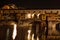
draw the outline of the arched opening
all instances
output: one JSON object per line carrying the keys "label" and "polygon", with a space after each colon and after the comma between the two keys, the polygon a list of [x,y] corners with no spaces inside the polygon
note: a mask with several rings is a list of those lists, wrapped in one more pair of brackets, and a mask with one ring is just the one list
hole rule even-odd
{"label": "arched opening", "polygon": [[60,31],[60,23],[57,23],[56,25],[56,29],[59,33]]}

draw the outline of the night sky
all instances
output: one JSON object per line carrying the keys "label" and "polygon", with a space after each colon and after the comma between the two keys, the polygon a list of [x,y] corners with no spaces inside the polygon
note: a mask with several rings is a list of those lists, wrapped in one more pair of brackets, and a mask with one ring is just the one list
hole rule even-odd
{"label": "night sky", "polygon": [[1,7],[6,4],[14,4],[19,7],[30,8],[35,8],[33,9],[38,8],[36,9],[43,8],[58,8],[56,9],[60,8],[60,1],[58,0],[0,0],[0,7]]}

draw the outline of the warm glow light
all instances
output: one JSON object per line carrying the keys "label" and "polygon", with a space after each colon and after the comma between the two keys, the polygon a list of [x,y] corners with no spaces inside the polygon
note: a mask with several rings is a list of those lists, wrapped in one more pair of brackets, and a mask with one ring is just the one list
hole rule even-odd
{"label": "warm glow light", "polygon": [[37,14],[38,17],[40,14]]}
{"label": "warm glow light", "polygon": [[16,30],[17,25],[15,24],[14,23],[13,35],[12,34],[13,40],[14,40],[17,34],[17,28]]}
{"label": "warm glow light", "polygon": [[10,9],[9,5],[5,5],[1,8],[4,9]]}
{"label": "warm glow light", "polygon": [[39,17],[39,15],[41,14],[37,14],[38,19]]}
{"label": "warm glow light", "polygon": [[37,35],[37,40],[39,40],[38,36]]}
{"label": "warm glow light", "polygon": [[31,14],[26,15],[29,17],[27,18],[31,18]]}
{"label": "warm glow light", "polygon": [[34,16],[34,14],[32,14],[32,19]]}
{"label": "warm glow light", "polygon": [[28,30],[28,34],[32,33],[31,32],[31,30]]}
{"label": "warm glow light", "polygon": [[31,30],[28,30],[28,40],[32,39],[31,38],[30,33],[31,35]]}
{"label": "warm glow light", "polygon": [[34,34],[32,34],[32,40],[34,40]]}

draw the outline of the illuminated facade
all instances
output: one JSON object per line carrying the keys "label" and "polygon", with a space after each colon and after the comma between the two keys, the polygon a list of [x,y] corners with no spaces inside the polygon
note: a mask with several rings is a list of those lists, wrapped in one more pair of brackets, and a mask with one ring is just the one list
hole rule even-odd
{"label": "illuminated facade", "polygon": [[[2,24],[7,24],[8,26],[11,22],[12,21],[16,22],[19,28],[20,27],[28,28],[30,31],[32,27],[32,23],[35,19],[35,21],[41,21],[41,23],[44,23],[46,21],[46,17],[47,17],[48,25],[48,37],[54,35],[52,36],[57,36],[55,35],[59,36],[58,35],[60,36],[60,35],[58,31],[56,29],[56,24],[60,23],[60,10],[56,10],[52,9],[53,10],[46,10],[48,9],[44,10],[46,9],[42,10],[27,10],[13,9],[0,9],[0,20]],[[47,26],[44,24],[42,25],[40,26]],[[38,30],[35,31],[38,32]],[[55,37],[57,38],[59,37]],[[37,29],[38,29],[38,28],[37,27]],[[26,35],[27,35],[27,34],[26,33]]]}

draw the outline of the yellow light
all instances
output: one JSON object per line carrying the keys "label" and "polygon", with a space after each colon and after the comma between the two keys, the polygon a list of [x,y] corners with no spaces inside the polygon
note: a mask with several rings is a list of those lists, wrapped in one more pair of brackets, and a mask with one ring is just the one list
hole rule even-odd
{"label": "yellow light", "polygon": [[27,18],[31,18],[31,14],[26,15],[29,17]]}
{"label": "yellow light", "polygon": [[12,36],[13,40],[14,40],[17,34],[17,28],[16,30],[17,25],[15,24],[14,24],[13,35]]}
{"label": "yellow light", "polygon": [[39,17],[39,15],[41,14],[37,14],[38,19]]}
{"label": "yellow light", "polygon": [[10,9],[9,5],[5,5],[1,8],[4,9]]}
{"label": "yellow light", "polygon": [[32,34],[32,40],[34,40],[34,34]]}
{"label": "yellow light", "polygon": [[31,30],[28,30],[28,34],[32,33],[31,32]]}
{"label": "yellow light", "polygon": [[31,38],[30,33],[31,35],[31,30],[28,30],[28,40],[32,39]]}
{"label": "yellow light", "polygon": [[38,36],[37,35],[37,40],[39,40]]}
{"label": "yellow light", "polygon": [[34,16],[34,14],[32,14],[32,19]]}
{"label": "yellow light", "polygon": [[38,17],[40,14],[37,14]]}

